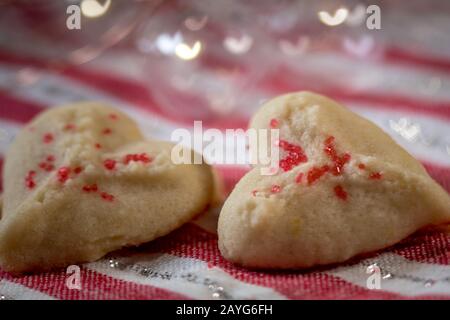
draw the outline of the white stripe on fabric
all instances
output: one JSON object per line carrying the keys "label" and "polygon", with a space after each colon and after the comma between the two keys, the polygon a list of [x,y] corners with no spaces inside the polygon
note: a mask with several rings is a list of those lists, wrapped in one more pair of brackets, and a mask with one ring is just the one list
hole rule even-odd
{"label": "white stripe on fabric", "polygon": [[184,258],[166,254],[157,253],[153,254],[134,254],[130,257],[122,257],[115,259],[122,267],[111,268],[109,260],[105,259],[93,263],[85,264],[86,267],[100,273],[119,279],[133,282],[145,285],[150,285],[185,295],[193,298],[200,299],[222,298],[223,299],[284,299],[286,298],[271,288],[254,285],[239,281],[221,269],[216,267],[209,268],[206,262],[191,258]]}
{"label": "white stripe on fabric", "polygon": [[[293,60],[289,63],[289,67],[295,71],[297,69],[301,78],[307,79],[309,74],[319,84],[330,84],[338,88],[367,91],[376,94],[399,94],[404,95],[410,98],[417,98],[426,99],[432,101],[450,101],[450,78],[448,73],[431,70],[421,67],[407,66],[399,64],[391,64],[380,62],[375,59],[366,58],[360,60],[342,55],[329,53],[304,54],[300,65],[297,60]],[[321,77],[316,70],[326,70],[326,77]],[[343,83],[343,75],[345,78],[345,83]]]}
{"label": "white stripe on fabric", "polygon": [[0,282],[0,297],[7,300],[55,300],[55,298],[47,295],[38,291],[16,283],[3,279]]}
{"label": "white stripe on fabric", "polygon": [[381,274],[381,290],[395,293],[407,296],[432,295],[450,295],[450,266],[444,265],[425,263],[409,260],[399,255],[392,253],[384,253],[376,257],[366,259],[357,264],[338,267],[326,272],[328,275],[336,276],[361,287],[368,288],[367,282],[372,273],[367,268],[375,264],[380,268]]}
{"label": "white stripe on fabric", "polygon": [[448,121],[432,116],[421,113],[391,110],[373,107],[368,104],[359,104],[349,103],[348,106],[356,113],[372,121],[393,137],[397,142],[407,150],[420,159],[427,160],[446,166],[450,166],[450,124]]}
{"label": "white stripe on fabric", "polygon": [[0,155],[6,154],[8,148],[11,143],[16,135],[20,130],[22,126],[10,121],[3,119],[0,116]]}
{"label": "white stripe on fabric", "polygon": [[39,81],[32,85],[22,87],[15,85],[13,89],[11,85],[15,83],[16,72],[21,68],[0,64],[0,88],[7,90],[7,94],[48,107],[63,105],[73,102],[84,101],[88,100],[99,101],[109,104],[125,112],[133,118],[138,124],[144,133],[150,135],[155,138],[167,139],[172,131],[181,126],[162,118],[152,113],[143,110],[125,101],[111,96],[106,93],[65,77],[38,70],[37,71],[40,77]]}

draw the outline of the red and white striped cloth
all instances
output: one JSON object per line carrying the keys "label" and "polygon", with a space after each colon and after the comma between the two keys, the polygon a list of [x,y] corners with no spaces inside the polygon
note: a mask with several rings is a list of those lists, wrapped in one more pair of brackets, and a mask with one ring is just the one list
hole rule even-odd
{"label": "red and white striped cloth", "polygon": [[[137,248],[122,250],[96,262],[81,265],[81,289],[68,289],[66,270],[30,275],[14,276],[0,269],[0,297],[7,299],[424,299],[450,299],[450,234],[444,229],[420,231],[393,247],[340,265],[304,271],[264,272],[248,270],[224,261],[218,249],[215,228],[218,210],[216,209],[187,224],[169,235]],[[386,51],[382,59],[371,61],[356,60],[341,54],[304,55],[301,70],[289,61],[274,68],[272,73],[258,81],[258,93],[270,97],[283,92],[310,89],[329,96],[343,103],[356,112],[372,120],[388,132],[402,145],[423,162],[432,177],[450,193],[450,60],[417,55],[394,48]],[[145,82],[131,76],[120,67],[120,61],[133,59],[133,54],[128,52],[106,53],[85,66],[64,66],[56,71],[48,67],[44,60],[15,49],[0,49],[0,154],[4,154],[12,138],[22,126],[40,111],[60,104],[78,100],[100,100],[111,104],[125,111],[137,121],[146,134],[168,140],[174,127],[190,127],[193,120],[204,120],[207,126],[221,128],[245,126],[249,116],[257,106],[233,111],[233,117],[204,119],[194,119],[192,115],[179,109],[175,115],[160,107]],[[229,192],[248,168],[236,166],[218,166]],[[375,264],[382,270],[381,289],[369,289],[366,284],[368,278],[367,267]],[[327,69],[330,76],[326,78],[317,72],[318,65]],[[351,73],[345,83],[332,75]],[[423,90],[417,90],[416,83],[423,83]]]}

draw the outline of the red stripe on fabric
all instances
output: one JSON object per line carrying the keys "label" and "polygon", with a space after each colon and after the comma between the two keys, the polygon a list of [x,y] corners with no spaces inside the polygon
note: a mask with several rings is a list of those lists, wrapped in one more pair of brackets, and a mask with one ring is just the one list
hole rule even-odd
{"label": "red stripe on fabric", "polygon": [[0,118],[5,119],[12,121],[23,123],[30,121],[34,116],[45,109],[44,107],[35,103],[16,98],[9,95],[5,92],[0,90]]}
{"label": "red stripe on fabric", "polygon": [[20,284],[43,293],[60,299],[91,300],[133,299],[170,299],[175,300],[184,299],[188,299],[188,297],[163,289],[147,285],[143,285],[113,278],[81,267],[81,290],[69,289],[66,284],[67,276],[64,271],[56,272],[52,272],[14,277],[8,273],[0,270],[0,277],[9,281]]}
{"label": "red stripe on fabric", "polygon": [[450,168],[433,163],[432,163],[425,161],[421,161],[427,171],[432,178],[437,182],[450,194]]}
{"label": "red stripe on fabric", "polygon": [[410,237],[396,245],[391,251],[413,261],[435,264],[450,265],[450,231],[443,228],[438,228],[423,230],[416,233]]}
{"label": "red stripe on fabric", "polygon": [[[97,71],[90,71],[79,68],[68,68],[62,74],[80,82],[91,85],[96,88],[116,97],[140,107],[145,110],[156,114],[168,120],[192,126],[194,121],[202,120],[204,126],[207,127],[224,129],[227,128],[244,128],[247,124],[249,120],[229,115],[226,117],[211,117],[211,112],[204,112],[201,116],[195,115],[195,112],[182,113],[179,109],[174,112],[168,112],[172,109],[172,106],[163,107],[156,102],[150,91],[142,83],[128,79],[127,80]],[[184,109],[197,109],[197,113],[201,110],[209,110],[201,107],[204,103],[196,103],[195,100],[184,99],[185,102]]]}
{"label": "red stripe on fabric", "polygon": [[169,235],[153,242],[144,247],[147,253],[149,249],[154,252],[163,252],[182,257],[198,259],[207,262],[211,266],[215,266],[219,267],[237,279],[247,283],[273,288],[290,299],[400,299],[406,297],[392,293],[379,290],[369,290],[350,283],[340,278],[325,274],[320,272],[308,271],[277,271],[269,272],[250,270],[235,265],[225,260],[220,254],[218,249],[216,236],[192,224],[188,224]]}
{"label": "red stripe on fabric", "polygon": [[368,107],[378,109],[400,110],[420,113],[436,117],[441,119],[450,120],[450,102],[442,101],[431,101],[416,97],[412,98],[397,94],[391,93],[381,94],[383,93],[373,93],[359,89],[353,89],[343,86],[337,86],[329,83],[323,86],[324,80],[315,79],[309,75],[300,74],[286,67],[280,67],[278,70],[261,81],[260,86],[273,94],[274,96],[290,92],[305,90],[313,91],[327,96],[343,103],[367,104]]}
{"label": "red stripe on fabric", "polygon": [[[0,192],[3,192],[3,168],[4,162],[2,157],[0,157]],[[1,214],[0,212],[0,216],[1,218]]]}
{"label": "red stripe on fabric", "polygon": [[[368,92],[335,85],[328,83],[323,78],[319,81],[309,74],[305,75],[291,69],[286,66],[280,66],[276,71],[268,75],[259,83],[260,87],[266,89],[274,95],[303,90],[311,90],[328,96],[339,101],[370,104],[383,109],[400,110],[418,112],[450,120],[450,102],[440,101],[430,101],[419,98],[411,98],[401,95],[389,93],[385,94]],[[197,116],[187,116],[179,112],[167,112],[172,108],[162,108],[156,102],[149,89],[142,82],[123,78],[104,72],[89,70],[79,67],[58,64],[56,70],[60,70],[61,74],[78,81],[86,85],[90,85],[109,94],[170,120],[191,125],[194,120],[199,120]],[[213,117],[209,120],[206,115],[204,121],[206,127],[227,128],[246,128],[248,119],[233,115],[225,117]],[[0,51],[0,61],[13,64],[24,64],[52,70],[51,65],[47,65],[43,62],[36,59],[20,57]],[[202,102],[198,107],[206,110]]]}
{"label": "red stripe on fabric", "polygon": [[[374,51],[380,50],[380,55],[379,60],[385,63],[397,64],[402,65],[407,65],[414,68],[420,67],[424,68],[433,69],[437,71],[450,71],[450,60],[444,57],[440,57],[424,52],[417,52],[417,50],[403,49],[397,46],[387,46],[384,44],[378,48],[376,47]],[[355,59],[355,56],[347,52],[340,49],[342,45],[342,39],[333,37],[327,38],[327,42],[323,48],[329,52],[333,51],[333,54],[346,56]],[[218,24],[212,21],[208,23],[209,31],[214,30],[217,38],[225,38],[227,35],[226,30]],[[291,29],[291,31],[283,35],[294,40],[298,35],[298,30]],[[276,40],[282,40],[279,33],[268,32]],[[233,61],[227,63],[234,63],[233,66],[235,66],[237,62]],[[213,65],[217,67],[218,63],[224,63],[221,61]]]}
{"label": "red stripe on fabric", "polygon": [[[248,119],[232,115],[225,117],[212,117],[212,112],[202,113],[207,116],[200,117],[194,113],[188,115],[178,110],[170,112],[173,108],[170,106],[165,107],[158,104],[148,88],[141,82],[131,79],[127,79],[104,72],[90,69],[86,69],[65,64],[48,65],[41,61],[31,58],[20,57],[0,51],[0,61],[11,64],[26,65],[44,69],[50,72],[58,73],[71,79],[79,82],[86,86],[91,86],[108,94],[132,104],[146,111],[162,117],[162,118],[187,125],[192,127],[194,120],[202,120],[204,127],[217,128],[243,128],[247,126]],[[187,103],[184,107],[199,111],[202,104],[198,105],[192,105]],[[208,111],[204,107],[203,111]]]}
{"label": "red stripe on fabric", "polygon": [[397,64],[404,64],[411,65],[415,67],[423,67],[440,71],[450,72],[450,60],[442,58],[436,57],[417,54],[411,50],[406,51],[400,48],[394,47],[387,48],[384,52],[384,59],[385,61]]}
{"label": "red stripe on fabric", "polygon": [[160,115],[162,111],[153,102],[152,98],[149,94],[148,90],[133,80],[127,80],[115,77],[109,74],[84,70],[62,62],[51,62],[47,63],[38,59],[29,57],[25,57],[9,53],[4,51],[0,51],[0,61],[10,64],[32,66],[36,68],[44,69],[55,74],[59,73],[66,76],[80,81],[85,85],[92,85],[101,90],[106,91],[114,96],[122,98],[126,101],[130,101],[140,106],[144,106],[144,109],[149,110]]}
{"label": "red stripe on fabric", "polygon": [[238,166],[234,166],[216,165],[214,167],[222,180],[224,184],[225,190],[224,190],[227,196],[230,192],[231,192],[236,184],[250,169],[250,168]]}
{"label": "red stripe on fabric", "polygon": [[[309,78],[300,85],[294,83],[287,88],[278,88],[274,95],[283,94],[290,91],[309,90],[313,90],[328,96],[334,99],[348,102],[369,104],[383,109],[402,110],[414,112],[418,112],[450,120],[450,102],[440,102],[428,101],[417,98],[412,99],[407,97],[391,93],[387,94],[376,94],[368,92],[356,91],[343,87],[335,88],[330,86],[321,88],[317,90],[309,88],[310,84],[316,82]],[[63,74],[74,79],[93,86],[110,94],[141,107],[148,111],[153,112],[167,119],[191,125],[195,120],[199,120],[198,116],[191,116],[187,117],[180,112],[176,112],[166,113],[166,108],[162,108],[158,106],[148,89],[143,86],[140,82],[116,78],[109,74],[84,70],[80,68],[68,68]],[[248,123],[248,119],[231,115],[227,115],[227,117],[217,117],[209,119],[206,117],[201,118],[207,127],[224,128],[246,128]],[[205,103],[200,103],[194,107],[206,110]],[[281,73],[276,73],[277,80],[279,76],[286,77],[286,71]],[[296,81],[300,81],[299,75],[295,75]]]}

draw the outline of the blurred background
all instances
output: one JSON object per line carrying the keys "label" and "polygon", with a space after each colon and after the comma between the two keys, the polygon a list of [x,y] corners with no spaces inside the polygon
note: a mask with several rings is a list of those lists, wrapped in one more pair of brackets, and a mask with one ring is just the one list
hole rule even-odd
{"label": "blurred background", "polygon": [[249,118],[262,103],[275,96],[290,91],[311,90],[330,96],[377,123],[416,156],[442,166],[450,166],[450,1],[348,1],[252,0],[246,1],[224,0],[71,0],[0,0],[0,130],[3,153],[20,126],[44,108],[80,100],[102,100],[124,109],[136,119],[147,133],[162,139],[169,139],[171,130],[178,127],[192,127],[194,120],[203,120],[203,127],[228,128],[245,128]]}
{"label": "blurred background", "polygon": [[[81,100],[96,100],[113,105],[133,117],[147,135],[168,140],[173,130],[182,127],[192,130],[194,120],[202,120],[204,128],[246,128],[250,116],[268,99],[290,91],[311,90],[329,96],[376,123],[422,162],[432,177],[450,193],[450,2],[439,0],[380,1],[266,0],[0,0],[0,167],[8,147],[19,130],[38,113],[46,109]],[[129,257],[118,254],[83,267],[83,290],[65,290],[65,271],[13,279],[0,269],[0,300],[26,297],[67,299],[150,298],[253,299],[257,297],[304,299],[348,299],[441,298],[449,292],[450,237],[444,232],[423,232],[368,260],[346,266],[319,271],[270,273],[244,270],[223,260],[217,250],[216,228],[217,212],[212,211]],[[245,166],[217,165],[228,192],[249,168]],[[366,289],[367,266],[378,264],[383,270],[383,291]]]}

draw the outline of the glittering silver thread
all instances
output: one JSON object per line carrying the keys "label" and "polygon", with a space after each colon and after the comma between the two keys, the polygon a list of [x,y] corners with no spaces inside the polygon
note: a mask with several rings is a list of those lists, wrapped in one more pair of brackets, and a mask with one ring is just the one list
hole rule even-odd
{"label": "glittering silver thread", "polygon": [[14,300],[13,298],[8,296],[4,294],[1,294],[0,292],[0,300]]}
{"label": "glittering silver thread", "polygon": [[133,272],[138,275],[148,278],[158,278],[164,280],[170,280],[176,278],[180,278],[186,281],[197,284],[201,285],[206,286],[211,293],[211,297],[214,299],[232,299],[233,297],[225,291],[224,287],[215,281],[207,277],[203,277],[197,274],[190,272],[180,274],[176,274],[169,272],[163,272],[157,271],[145,266],[138,264],[128,264],[117,260],[113,258],[108,260],[108,266],[112,268],[124,271],[124,270],[128,271]]}
{"label": "glittering silver thread", "polygon": [[378,266],[380,269],[381,275],[384,280],[400,279],[423,284],[423,286],[428,287],[434,286],[437,283],[442,282],[446,282],[450,283],[450,277],[439,279],[435,279],[423,278],[415,276],[404,274],[396,274],[390,271],[386,267],[382,267],[377,263],[371,263],[368,261],[362,261],[361,264],[366,267],[369,271],[373,270],[373,266]]}

